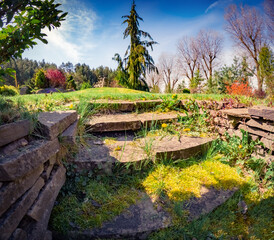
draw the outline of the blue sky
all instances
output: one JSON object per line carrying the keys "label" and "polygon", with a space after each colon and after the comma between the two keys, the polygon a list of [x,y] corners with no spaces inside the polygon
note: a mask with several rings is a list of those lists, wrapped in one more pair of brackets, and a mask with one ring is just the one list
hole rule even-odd
{"label": "blue sky", "polygon": [[[129,14],[132,2],[131,0],[115,0],[111,1],[95,0],[55,0],[62,4],[61,9],[68,12],[67,20],[63,23],[61,27],[50,32],[46,30],[47,38],[49,42],[47,45],[40,43],[32,49],[26,51],[23,56],[31,59],[40,60],[44,59],[48,62],[53,62],[59,65],[63,62],[81,63],[85,63],[92,67],[97,67],[101,65],[116,68],[116,62],[111,59],[115,53],[124,54],[129,42],[123,39],[123,32],[126,26],[121,24],[123,20],[120,16]],[[223,52],[220,58],[221,63],[230,63],[235,55],[235,49],[231,40],[224,30],[224,9],[230,4],[234,3],[239,4],[241,3],[260,8],[262,7],[263,0],[223,0],[213,1],[191,0],[154,0],[150,1],[140,0],[136,0],[137,11],[144,21],[140,23],[140,28],[145,31],[149,32],[155,41],[159,43],[151,53],[156,63],[159,57],[162,53],[175,54],[177,41],[185,35],[194,36],[202,29],[212,29],[223,33],[225,39]]]}

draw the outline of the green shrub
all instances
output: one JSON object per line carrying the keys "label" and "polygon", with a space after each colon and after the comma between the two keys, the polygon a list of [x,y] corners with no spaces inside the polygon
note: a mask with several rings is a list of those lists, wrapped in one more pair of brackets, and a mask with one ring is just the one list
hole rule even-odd
{"label": "green shrub", "polygon": [[74,79],[72,75],[69,75],[67,79],[67,81],[66,88],[69,89],[75,89],[76,91],[76,84]]}
{"label": "green shrub", "polygon": [[81,86],[80,90],[89,89],[87,88],[92,88],[91,84],[88,82],[83,82]]}
{"label": "green shrub", "polygon": [[186,88],[184,90],[183,88],[183,93],[185,93],[190,94],[190,90]]}
{"label": "green shrub", "polygon": [[14,96],[19,94],[19,90],[15,87],[13,86],[3,85],[5,86],[0,86],[0,95],[5,96]]}
{"label": "green shrub", "polygon": [[43,69],[39,69],[37,70],[36,70],[33,80],[35,87],[40,88],[45,88],[49,87],[49,82],[46,76],[46,71]]}

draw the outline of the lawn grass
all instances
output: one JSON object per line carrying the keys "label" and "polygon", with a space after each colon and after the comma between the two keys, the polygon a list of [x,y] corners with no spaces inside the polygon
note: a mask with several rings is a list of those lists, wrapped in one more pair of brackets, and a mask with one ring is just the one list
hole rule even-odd
{"label": "lawn grass", "polygon": [[[95,102],[99,99],[112,100],[122,100],[131,101],[142,100],[140,101],[162,99],[167,103],[172,101],[174,94],[168,94],[152,93],[128,89],[122,88],[93,88],[89,89],[64,93],[40,94],[20,95],[9,97],[0,96],[0,102],[10,102],[13,106],[14,111],[10,111],[9,109],[1,109],[1,113],[5,113],[3,118],[0,122],[2,124],[10,122],[14,119],[26,119],[26,112],[29,112],[29,116],[34,115],[40,112],[48,111],[69,110],[73,109],[78,110],[77,106],[80,103],[86,103]],[[239,101],[250,106],[250,102],[254,105],[265,105],[269,104],[270,100],[263,100],[242,96],[235,96],[215,94],[176,94],[176,100],[186,99],[193,100],[205,100],[220,101],[224,100]],[[106,103],[104,107],[102,103],[99,107],[102,108],[108,108]],[[8,122],[4,120],[8,118]],[[5,104],[1,105],[5,107]]]}
{"label": "lawn grass", "polygon": [[[21,95],[6,98],[11,100],[23,102],[27,104],[40,104],[43,102],[54,102],[60,105],[60,103],[66,103],[80,101],[80,100],[89,101],[98,99],[121,100],[126,100],[131,101],[140,100],[159,99],[165,96],[170,96],[173,94],[168,94],[152,93],[134,90],[122,88],[104,88],[94,88],[77,91],[64,93],[43,94]],[[179,99],[205,100],[220,101],[224,99],[235,98],[235,96],[226,95],[218,94],[178,94]],[[244,103],[251,102],[254,104],[265,104],[268,102],[265,100],[261,100],[243,96],[236,96],[240,101]]]}

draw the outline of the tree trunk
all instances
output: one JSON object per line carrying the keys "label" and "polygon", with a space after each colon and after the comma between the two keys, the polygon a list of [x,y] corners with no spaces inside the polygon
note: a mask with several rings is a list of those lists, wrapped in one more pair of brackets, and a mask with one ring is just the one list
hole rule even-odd
{"label": "tree trunk", "polygon": [[260,66],[258,62],[256,62],[256,69],[257,75],[258,87],[258,91],[262,91],[263,84],[263,80],[260,75]]}

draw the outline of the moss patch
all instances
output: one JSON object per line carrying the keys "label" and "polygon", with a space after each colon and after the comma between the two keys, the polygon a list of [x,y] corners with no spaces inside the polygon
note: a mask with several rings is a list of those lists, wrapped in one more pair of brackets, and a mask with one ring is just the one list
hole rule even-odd
{"label": "moss patch", "polygon": [[57,205],[53,209],[50,223],[53,229],[58,232],[65,233],[71,230],[79,229],[78,230],[90,229],[101,226],[102,223],[118,215],[126,208],[135,203],[139,196],[139,192],[135,189],[128,187],[124,185],[120,186],[112,186],[102,182],[94,180],[90,180],[85,187],[82,181],[78,187],[82,190],[83,197],[79,198],[79,194],[71,194],[60,198]]}
{"label": "moss patch", "polygon": [[168,166],[161,164],[153,171],[149,175],[143,182],[143,185],[147,193],[152,194],[158,194],[165,193],[171,200],[178,201],[183,201],[188,199],[193,196],[197,197],[201,197],[200,190],[202,186],[210,187],[214,187],[218,189],[231,189],[234,187],[239,187],[243,185],[247,180],[241,177],[240,177],[236,170],[227,165],[215,160],[206,160],[204,162],[190,166],[186,168],[182,168],[174,166]]}

